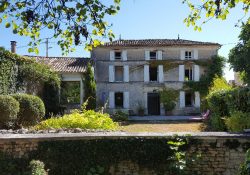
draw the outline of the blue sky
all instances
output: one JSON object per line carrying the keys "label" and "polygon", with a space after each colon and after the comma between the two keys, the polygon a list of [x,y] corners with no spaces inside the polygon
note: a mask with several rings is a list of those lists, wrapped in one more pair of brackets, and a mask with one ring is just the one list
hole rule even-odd
{"label": "blue sky", "polygon": [[[195,32],[192,27],[188,28],[183,22],[184,18],[188,15],[189,11],[188,7],[184,4],[182,4],[182,0],[122,0],[120,12],[115,16],[108,17],[107,20],[114,25],[112,29],[118,39],[120,34],[122,39],[143,39],[147,38],[151,39],[158,38],[176,39],[179,33],[181,39],[185,39],[202,41],[217,42],[223,45],[219,52],[219,54],[225,57],[228,57],[229,50],[235,45],[230,43],[236,43],[238,40],[238,36],[240,32],[240,28],[234,27],[234,26],[238,19],[244,15],[240,7],[233,9],[228,17],[226,21],[215,20],[211,20],[202,27],[202,32]],[[29,54],[27,51],[27,47],[19,47],[28,45],[28,38],[22,37],[12,34],[11,30],[4,28],[2,24],[0,27],[0,46],[4,46],[6,49],[10,49],[10,40],[17,40],[17,53],[23,55]],[[49,56],[61,56],[60,48],[55,44],[53,39],[51,39],[50,47],[52,47],[49,51]],[[83,46],[76,47],[76,52],[68,54],[68,56],[89,56],[88,52],[84,51]],[[226,68],[225,71],[225,76],[228,80],[233,78],[233,73]],[[40,46],[40,55],[45,56],[45,43]],[[44,39],[46,36],[46,30],[41,35]]]}

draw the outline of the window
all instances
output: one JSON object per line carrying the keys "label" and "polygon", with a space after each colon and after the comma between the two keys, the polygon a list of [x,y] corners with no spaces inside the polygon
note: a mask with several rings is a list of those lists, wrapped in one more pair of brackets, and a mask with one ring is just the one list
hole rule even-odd
{"label": "window", "polygon": [[150,54],[150,58],[151,60],[155,60],[157,57],[157,53],[155,51],[151,51]]}
{"label": "window", "polygon": [[115,107],[118,108],[123,108],[123,93],[121,92],[116,92],[115,95]]}
{"label": "window", "polygon": [[185,51],[185,59],[192,59],[192,52],[190,51]]}
{"label": "window", "polygon": [[123,82],[123,66],[115,66],[115,81],[121,82],[122,80]]}
{"label": "window", "polygon": [[185,70],[185,81],[192,81],[193,79],[193,71],[192,67],[186,67]]}
{"label": "window", "polygon": [[157,76],[158,78],[157,73],[158,75],[157,67],[151,67],[149,68],[149,72],[150,78],[149,76],[150,80],[151,81],[157,81]]}
{"label": "window", "polygon": [[186,92],[185,95],[185,106],[188,107],[192,107],[194,103],[194,97],[193,93],[190,92]]}
{"label": "window", "polygon": [[61,100],[61,104],[80,104],[80,81],[62,81],[61,88],[61,94],[60,92],[61,98],[60,98]]}
{"label": "window", "polygon": [[121,60],[122,58],[122,53],[119,51],[115,51],[115,60]]}

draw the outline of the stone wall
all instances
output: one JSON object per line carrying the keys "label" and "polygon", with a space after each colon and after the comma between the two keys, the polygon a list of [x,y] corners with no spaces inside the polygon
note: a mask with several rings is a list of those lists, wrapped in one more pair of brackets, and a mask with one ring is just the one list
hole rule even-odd
{"label": "stone wall", "polygon": [[[213,175],[236,175],[240,165],[244,160],[245,153],[248,148],[250,148],[250,135],[244,134],[211,133],[178,133],[179,136],[184,136],[187,134],[191,134],[190,139],[196,140],[195,144],[191,144],[186,154],[188,159],[187,170],[188,174]],[[122,133],[92,133],[70,134],[51,134],[47,135],[43,134],[31,135],[33,134],[13,135],[0,135],[0,152],[4,152],[15,157],[23,157],[28,156],[30,152],[36,150],[41,142],[59,141],[89,140],[100,140],[111,139],[115,141],[117,140],[124,139],[128,140],[127,144],[130,144],[131,139],[164,139],[172,137],[175,133],[163,134],[157,133],[148,133],[132,134]],[[130,160],[118,162],[112,166],[111,166],[109,171],[111,175],[157,175],[157,171],[146,166],[142,166]],[[131,149],[142,149],[137,147],[131,147]],[[192,159],[195,161],[190,161]]]}

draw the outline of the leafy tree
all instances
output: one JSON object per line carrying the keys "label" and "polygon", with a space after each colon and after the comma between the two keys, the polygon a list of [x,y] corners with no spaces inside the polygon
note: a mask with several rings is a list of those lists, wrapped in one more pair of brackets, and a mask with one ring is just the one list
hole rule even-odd
{"label": "leafy tree", "polygon": [[209,94],[211,94],[213,92],[224,90],[229,90],[233,88],[227,83],[227,82],[225,78],[221,77],[218,77],[216,74],[216,76],[213,80],[212,84],[209,88]]}
{"label": "leafy tree", "polygon": [[103,19],[108,15],[115,15],[119,10],[120,0],[114,0],[105,4],[100,0],[37,0],[24,0],[18,1],[2,0],[0,3],[0,23],[4,23],[5,27],[8,28],[12,27],[13,33],[30,37],[32,42],[28,43],[30,47],[27,51],[38,53],[38,46],[41,42],[40,34],[43,29],[48,29],[47,33],[52,33],[50,37],[53,38],[58,38],[58,43],[64,54],[74,50],[73,44],[78,45],[84,40],[85,49],[89,50],[94,46],[101,44],[99,39],[102,37],[108,37],[111,41],[115,36],[109,28],[109,24]]}
{"label": "leafy tree", "polygon": [[250,84],[250,42],[250,24],[245,24],[242,26],[242,30],[239,36],[239,42],[234,48],[230,50],[229,57],[229,62],[231,65],[231,69],[232,67],[235,72],[240,72],[243,77],[244,78],[242,78],[244,82]]}
{"label": "leafy tree", "polygon": [[[243,17],[239,18],[238,22],[241,22],[242,20],[247,14],[249,10],[250,2],[249,0],[200,0],[200,4],[199,2],[198,5],[196,0],[194,4],[191,0],[182,0],[184,1],[182,2],[187,4],[190,10],[190,14],[184,20],[184,24],[185,22],[187,26],[193,26],[195,31],[196,30],[201,31],[201,25],[207,22],[211,19],[214,18],[222,20],[225,20],[232,9],[238,6],[242,5],[242,10],[245,14]],[[202,21],[201,24],[196,24],[200,22],[198,21]],[[201,16],[205,13],[205,17]],[[248,18],[248,23],[250,23],[250,21]]]}
{"label": "leafy tree", "polygon": [[91,64],[89,63],[88,63],[86,72],[85,73],[84,86],[85,94],[84,101],[87,101],[88,102],[86,108],[87,109],[95,109],[96,105],[96,93],[95,95],[96,89],[96,84],[94,79],[94,75]]}

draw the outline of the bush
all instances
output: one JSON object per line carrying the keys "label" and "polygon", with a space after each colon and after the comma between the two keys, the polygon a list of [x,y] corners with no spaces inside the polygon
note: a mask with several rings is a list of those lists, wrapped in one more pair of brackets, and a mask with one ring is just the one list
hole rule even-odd
{"label": "bush", "polygon": [[231,117],[227,118],[225,123],[226,123],[227,128],[231,131],[236,131],[234,132],[243,131],[245,129],[249,129],[250,127],[250,113],[244,113],[240,111],[236,111],[232,113],[231,112]]}
{"label": "bush", "polygon": [[18,101],[16,101],[13,97],[6,95],[0,95],[0,124],[6,124],[7,122],[15,120],[19,111],[19,105]]}
{"label": "bush", "polygon": [[128,119],[128,114],[120,110],[116,111],[112,116],[111,114],[111,118],[114,120],[112,121],[118,122],[127,121]]}
{"label": "bush", "polygon": [[208,130],[215,131],[226,131],[227,129],[224,121],[221,116],[220,116],[216,114],[212,114],[209,119],[208,124]]}
{"label": "bush", "polygon": [[45,113],[45,109],[43,101],[38,97],[36,96],[25,94],[13,94],[15,95],[11,95],[20,103],[20,110],[18,114],[18,119],[17,123],[22,125],[27,126],[35,124],[41,120],[44,117]]}
{"label": "bush", "polygon": [[65,115],[63,117],[51,118],[43,121],[34,127],[34,129],[38,130],[42,130],[52,128],[58,129],[63,128],[72,128],[91,129],[96,129],[111,130],[115,130],[117,127],[117,123],[113,122],[109,115],[108,114],[104,114],[90,110],[89,110],[82,113],[79,112],[75,112],[71,114]]}
{"label": "bush", "polygon": [[31,175],[45,175],[47,174],[44,168],[44,163],[38,160],[32,160],[30,163]]}

